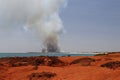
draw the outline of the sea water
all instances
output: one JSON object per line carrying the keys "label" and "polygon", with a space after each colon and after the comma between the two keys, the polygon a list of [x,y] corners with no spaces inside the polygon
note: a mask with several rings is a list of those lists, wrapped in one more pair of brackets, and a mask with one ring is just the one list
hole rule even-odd
{"label": "sea water", "polygon": [[38,56],[94,56],[96,54],[92,53],[78,53],[80,54],[75,53],[71,54],[67,53],[0,53],[0,58],[5,57],[25,57]]}

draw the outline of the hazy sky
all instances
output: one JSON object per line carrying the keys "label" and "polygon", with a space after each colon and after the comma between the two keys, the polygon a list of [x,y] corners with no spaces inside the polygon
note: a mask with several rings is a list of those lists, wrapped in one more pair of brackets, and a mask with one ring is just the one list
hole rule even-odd
{"label": "hazy sky", "polygon": [[[65,51],[85,52],[89,51],[120,51],[120,0],[68,0],[68,6],[64,9],[61,11],[60,15],[63,21],[65,27],[66,33],[62,35],[61,34],[60,43],[61,49]],[[42,47],[39,39],[34,35],[30,32],[26,32],[22,27],[19,26],[10,30],[0,30],[0,52],[25,52],[36,51],[40,51],[41,47]]]}

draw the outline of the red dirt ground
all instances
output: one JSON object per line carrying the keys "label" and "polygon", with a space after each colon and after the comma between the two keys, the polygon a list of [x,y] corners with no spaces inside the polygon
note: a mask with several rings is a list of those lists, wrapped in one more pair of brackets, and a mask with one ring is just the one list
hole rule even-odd
{"label": "red dirt ground", "polygon": [[[27,57],[22,58],[16,57],[18,58],[8,58],[0,59],[0,80],[120,80],[120,64],[118,63],[116,64],[112,62],[119,62],[120,60],[120,53],[111,53],[107,55],[93,56],[85,57],[81,56],[71,57],[31,57],[27,58]],[[106,67],[106,65],[108,63],[110,64]],[[111,68],[111,65],[114,67],[115,68]],[[102,67],[103,64],[105,64],[105,66]],[[35,69],[33,68],[38,67]],[[118,66],[116,67],[113,66]]]}

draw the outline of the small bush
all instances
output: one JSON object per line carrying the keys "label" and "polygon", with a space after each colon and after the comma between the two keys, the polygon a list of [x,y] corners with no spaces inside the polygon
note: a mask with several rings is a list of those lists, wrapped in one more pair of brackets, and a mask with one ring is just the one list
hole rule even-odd
{"label": "small bush", "polygon": [[89,58],[85,57],[87,58],[82,58],[75,60],[69,64],[79,64],[83,66],[90,66],[91,64],[91,62],[95,62],[95,59]]}
{"label": "small bush", "polygon": [[101,65],[101,67],[106,67],[111,69],[115,69],[119,67],[120,67],[120,61],[112,61],[114,62],[109,62]]}
{"label": "small bush", "polygon": [[93,56],[100,56],[109,55],[104,53],[102,54],[97,54]]}
{"label": "small bush", "polygon": [[55,74],[57,73],[46,72],[43,72],[39,73],[33,73],[30,75],[29,76],[29,80],[49,80],[57,75]]}

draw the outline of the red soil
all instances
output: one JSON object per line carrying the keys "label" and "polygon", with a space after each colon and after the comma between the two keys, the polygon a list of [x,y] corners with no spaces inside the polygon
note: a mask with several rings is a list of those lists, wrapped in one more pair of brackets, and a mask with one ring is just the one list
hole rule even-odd
{"label": "red soil", "polygon": [[[120,53],[112,53],[110,54],[98,56],[82,57],[84,56],[70,57],[25,57],[19,58],[21,57],[11,58],[6,58],[0,59],[0,80],[120,80]],[[37,67],[36,68],[36,69],[33,68]]]}

